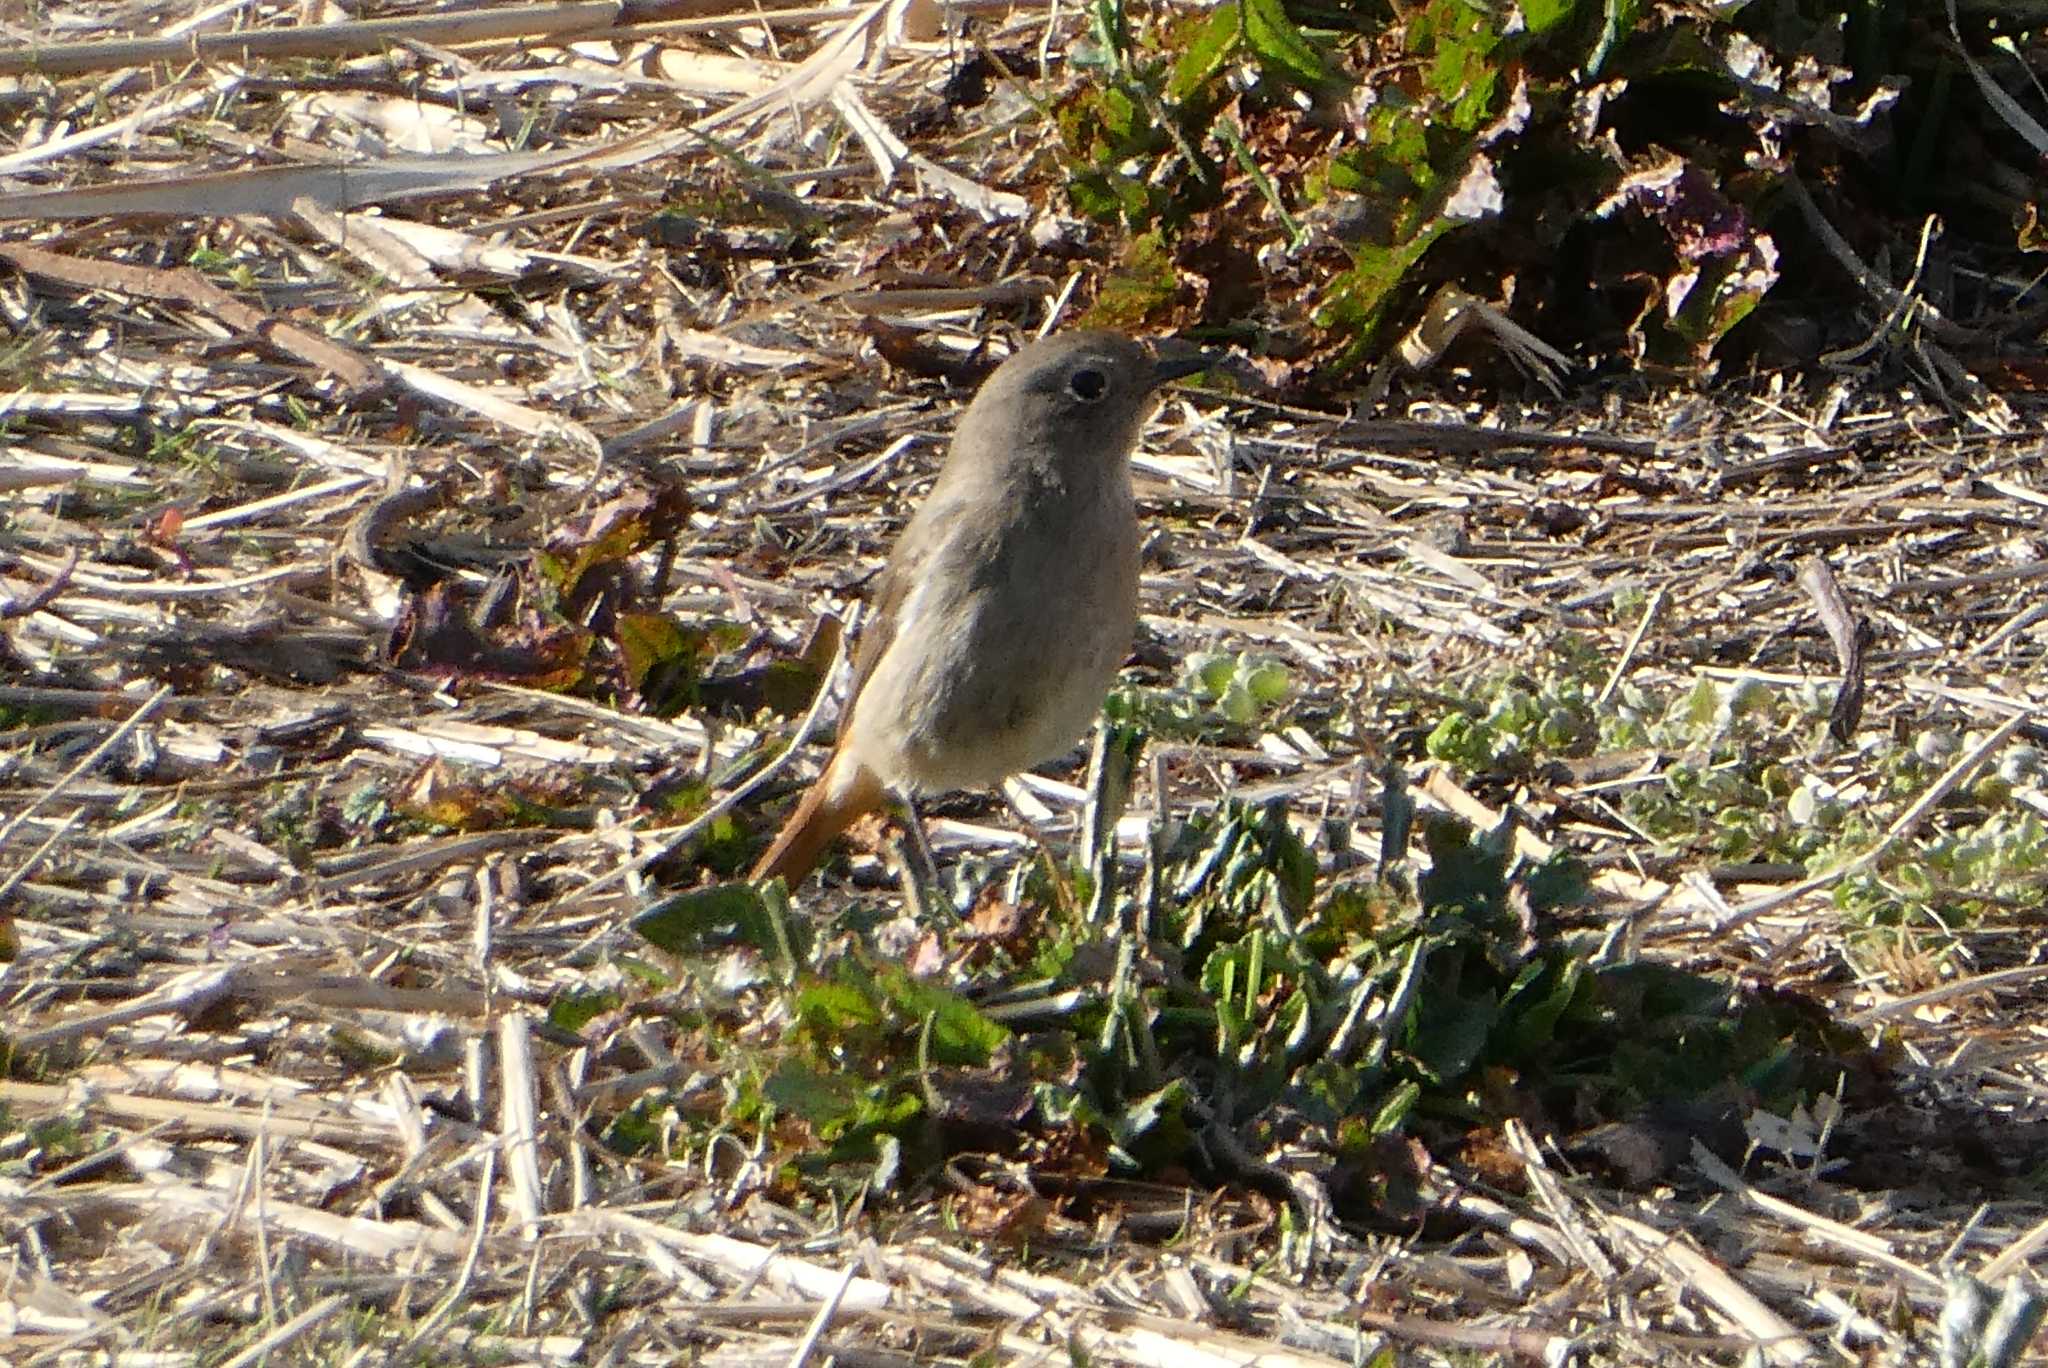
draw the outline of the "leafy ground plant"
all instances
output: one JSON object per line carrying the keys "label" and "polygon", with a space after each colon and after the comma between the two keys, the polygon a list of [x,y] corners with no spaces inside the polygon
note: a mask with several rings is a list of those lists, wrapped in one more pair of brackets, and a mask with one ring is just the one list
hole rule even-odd
{"label": "leafy ground plant", "polygon": [[960,939],[921,936],[916,976],[874,952],[868,935],[821,937],[799,952],[780,893],[731,884],[670,900],[638,921],[640,932],[704,974],[707,949],[747,947],[783,969],[755,985],[787,1027],[778,1041],[748,1056],[728,1109],[701,1122],[766,1146],[798,1191],[854,1193],[871,1184],[919,1186],[962,1157],[1029,1159],[1042,1180],[1063,1184],[1201,1173],[1211,1182],[1264,1182],[1277,1155],[1323,1155],[1336,1209],[1371,1224],[1405,1219],[1417,1176],[1382,1171],[1397,1136],[1449,1151],[1514,1117],[1551,1136],[1638,1121],[1663,1109],[1751,1106],[1786,1115],[1830,1097],[1865,1102],[1874,1069],[1855,1038],[1793,995],[1758,997],[1664,966],[1601,960],[1597,936],[1568,933],[1559,915],[1584,901],[1585,879],[1567,858],[1532,866],[1516,854],[1510,826],[1479,834],[1448,818],[1423,822],[1424,868],[1323,878],[1284,803],[1226,807],[1162,842],[1151,866],[1126,878],[1098,869],[1116,891],[1104,900],[1085,877],[1064,899],[1038,894],[1023,908],[984,892]]}
{"label": "leafy ground plant", "polygon": [[[1773,3],[1689,8],[1565,1],[1505,7],[1436,0],[1410,7],[1238,0],[1205,12],[1095,0],[1088,46],[1074,58],[1094,79],[1068,89],[1056,110],[1075,208],[1129,231],[1123,272],[1103,289],[1095,314],[1106,322],[1192,324],[1255,347],[1295,378],[1345,373],[1387,354],[1439,286],[1453,281],[1485,298],[1510,297],[1513,314],[1540,335],[1593,361],[1613,355],[1696,374],[1712,370],[1732,333],[1769,297],[1778,303],[1778,323],[1750,333],[1742,354],[1768,351],[1850,292],[1860,264],[1829,231],[1810,237],[1784,192],[1794,182],[1830,180],[1841,211],[1882,215],[1904,202],[1984,205],[1970,158],[1941,164],[1926,157],[1937,127],[1986,129],[1982,158],[2024,157],[2024,124],[1975,99],[1994,79],[1962,92],[1929,46],[1950,41],[1933,7]],[[2022,249],[2032,205],[2015,201],[2003,225],[1983,225],[2006,253]],[[1831,252],[1840,264],[1786,277],[1787,261],[1820,267]],[[1919,227],[1903,220],[1892,230],[1902,250]]]}

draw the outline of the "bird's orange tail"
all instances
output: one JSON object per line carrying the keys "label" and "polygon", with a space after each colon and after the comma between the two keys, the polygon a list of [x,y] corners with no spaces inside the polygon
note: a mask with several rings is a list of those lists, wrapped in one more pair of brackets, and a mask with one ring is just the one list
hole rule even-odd
{"label": "bird's orange tail", "polygon": [[836,752],[820,778],[805,794],[748,876],[755,882],[780,876],[793,887],[815,866],[829,843],[860,817],[883,806],[887,790],[874,772],[842,752]]}

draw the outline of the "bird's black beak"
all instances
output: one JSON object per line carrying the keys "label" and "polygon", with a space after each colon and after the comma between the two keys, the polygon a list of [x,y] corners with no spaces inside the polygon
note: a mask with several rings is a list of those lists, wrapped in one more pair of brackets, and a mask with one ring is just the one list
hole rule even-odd
{"label": "bird's black beak", "polygon": [[1149,381],[1154,388],[1212,368],[1221,362],[1221,356],[1183,343],[1169,341],[1157,345]]}

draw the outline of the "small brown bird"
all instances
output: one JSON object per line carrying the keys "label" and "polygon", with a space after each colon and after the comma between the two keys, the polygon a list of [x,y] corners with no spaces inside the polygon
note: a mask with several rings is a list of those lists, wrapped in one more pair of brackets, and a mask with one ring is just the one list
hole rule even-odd
{"label": "small brown bird", "polygon": [[1088,729],[1131,642],[1136,620],[1140,538],[1128,465],[1160,385],[1210,365],[1204,354],[1160,358],[1139,343],[1108,331],[1081,331],[1043,339],[1008,358],[987,380],[961,418],[941,474],[901,535],[877,584],[872,611],[856,653],[853,684],[833,755],[751,873],[756,881],[780,875],[793,885],[812,868],[830,841],[862,815],[883,805],[888,789],[925,793],[984,786],[1059,754]]}

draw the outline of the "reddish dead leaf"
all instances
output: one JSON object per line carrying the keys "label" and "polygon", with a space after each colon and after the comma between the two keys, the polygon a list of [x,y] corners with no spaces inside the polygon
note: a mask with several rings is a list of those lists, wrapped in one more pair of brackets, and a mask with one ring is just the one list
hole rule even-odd
{"label": "reddish dead leaf", "polygon": [[458,831],[490,831],[530,825],[545,820],[550,810],[562,810],[580,801],[571,775],[547,775],[509,782],[464,783],[437,761],[424,767],[395,806],[409,816]]}
{"label": "reddish dead leaf", "polygon": [[886,813],[872,813],[862,817],[848,828],[846,839],[857,848],[878,854],[885,848],[890,820]]}
{"label": "reddish dead leaf", "polygon": [[531,622],[487,630],[478,627],[451,585],[443,582],[408,600],[392,633],[388,655],[400,667],[453,678],[470,677],[516,680],[544,689],[565,687],[579,678],[589,646],[589,634],[567,627],[544,627]]}
{"label": "reddish dead leaf", "polygon": [[144,544],[152,546],[167,554],[182,573],[189,574],[193,567],[190,557],[178,544],[177,540],[186,520],[180,507],[172,506],[166,508],[142,528],[140,538]]}
{"label": "reddish dead leaf", "polygon": [[1024,910],[1017,904],[1003,898],[995,886],[991,885],[984,888],[967,920],[970,933],[976,937],[1004,941],[1014,938],[1025,928]]}
{"label": "reddish dead leaf", "polygon": [[1016,1245],[1026,1242],[1043,1233],[1053,1213],[1052,1203],[1032,1192],[1006,1193],[980,1185],[965,1192],[953,1204],[954,1217],[963,1231],[978,1238]]}
{"label": "reddish dead leaf", "polygon": [[631,559],[648,548],[677,537],[685,530],[692,503],[679,481],[657,485],[637,487],[597,508],[579,527],[567,529],[550,539],[550,552],[563,567],[558,580],[562,615],[607,636],[616,613],[637,604],[642,596],[640,580]]}
{"label": "reddish dead leaf", "polygon": [[2007,356],[1999,358],[1988,370],[1985,378],[1993,387],[2004,392],[2040,393],[2048,390],[2048,359],[2031,356]]}
{"label": "reddish dead leaf", "polygon": [[962,388],[978,385],[995,367],[998,360],[979,348],[965,352],[931,343],[921,331],[895,325],[870,317],[862,320],[860,331],[871,340],[878,354],[894,369],[922,379],[938,379]]}
{"label": "reddish dead leaf", "polygon": [[943,945],[936,935],[929,933],[922,937],[912,951],[907,962],[908,971],[913,977],[924,978],[936,973],[946,965]]}
{"label": "reddish dead leaf", "polygon": [[990,1069],[935,1068],[926,1075],[925,1088],[931,1116],[951,1129],[964,1130],[979,1138],[968,1143],[1000,1144],[1014,1135],[1035,1114],[1035,1094],[1029,1080],[1006,1078]]}
{"label": "reddish dead leaf", "polygon": [[1457,1155],[1459,1163],[1491,1183],[1511,1187],[1520,1182],[1524,1167],[1522,1160],[1506,1143],[1499,1128],[1474,1129],[1466,1135]]}
{"label": "reddish dead leaf", "polygon": [[1035,1168],[1044,1173],[1086,1178],[1100,1177],[1109,1171],[1109,1149],[1107,1139],[1090,1127],[1069,1126],[1044,1132],[1039,1135]]}
{"label": "reddish dead leaf", "polygon": [[1423,1218],[1429,1204],[1425,1199],[1425,1175],[1434,1164],[1422,1144],[1397,1135],[1380,1137],[1363,1150],[1346,1154],[1329,1176],[1327,1185],[1339,1209],[1359,1219],[1386,1225],[1405,1226]]}
{"label": "reddish dead leaf", "polygon": [[598,543],[626,528],[629,535],[641,538],[640,545],[679,534],[685,529],[693,504],[681,482],[669,481],[656,485],[635,488],[595,509],[580,530],[567,534],[569,542],[580,544]]}

